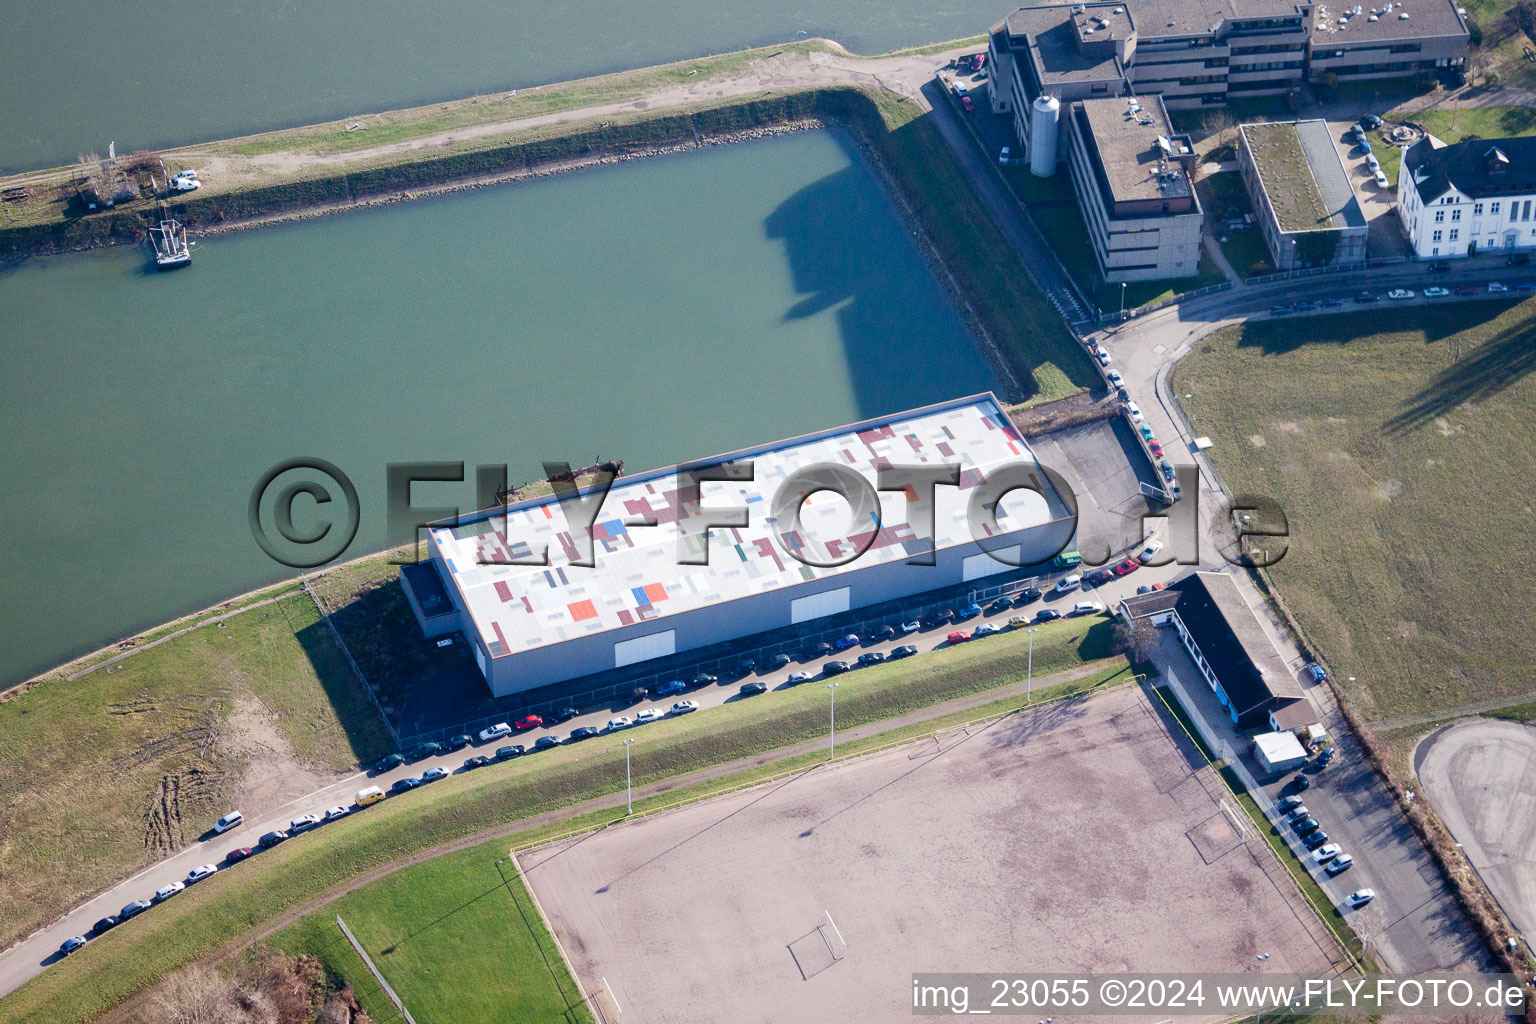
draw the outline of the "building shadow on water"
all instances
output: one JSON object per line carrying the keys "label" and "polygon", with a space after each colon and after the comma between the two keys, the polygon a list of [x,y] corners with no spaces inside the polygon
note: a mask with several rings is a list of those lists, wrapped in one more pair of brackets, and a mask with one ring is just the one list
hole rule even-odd
{"label": "building shadow on water", "polygon": [[782,240],[798,299],[783,315],[786,322],[831,312],[836,319],[860,417],[872,417],[998,387],[998,382],[957,310],[939,283],[865,159],[846,133],[832,128],[829,133],[848,155],[849,165],[793,193],[763,221],[767,237]]}

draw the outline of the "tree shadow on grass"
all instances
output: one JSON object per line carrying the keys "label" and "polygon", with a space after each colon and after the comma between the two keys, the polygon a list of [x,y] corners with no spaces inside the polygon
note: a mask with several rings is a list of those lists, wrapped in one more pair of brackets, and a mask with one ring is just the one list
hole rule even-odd
{"label": "tree shadow on grass", "polygon": [[1387,434],[1403,434],[1453,410],[1459,405],[1484,401],[1494,397],[1536,369],[1536,322],[1527,320],[1504,330],[1440,372],[1432,383],[1411,399],[1405,408],[1383,425]]}

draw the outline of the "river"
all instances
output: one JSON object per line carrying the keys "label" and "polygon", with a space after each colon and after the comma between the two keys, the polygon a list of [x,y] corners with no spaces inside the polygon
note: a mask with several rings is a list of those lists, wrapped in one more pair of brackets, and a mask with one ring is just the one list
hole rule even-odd
{"label": "river", "polygon": [[[837,131],[810,131],[209,238],[196,245],[191,268],[159,276],[147,270],[145,249],[120,249],[32,261],[0,270],[8,373],[1,375],[0,519],[11,541],[0,571],[0,684],[11,683],[106,642],[293,573],[264,556],[251,537],[245,505],[265,469],[291,456],[317,456],[336,464],[357,483],[362,525],[348,557],[382,548],[385,465],[413,459],[508,465],[512,483],[538,477],[541,460],[623,459],[632,472],[994,387],[987,364],[851,140]],[[473,485],[419,485],[416,503],[471,505]]]}
{"label": "river", "polygon": [[0,131],[0,172],[69,163],[83,152],[164,147],[559,81],[795,38],[797,31],[834,38],[856,52],[870,53],[985,33],[1010,7],[980,0],[769,0],[763,3],[722,4],[712,0],[592,0],[579,4],[551,4],[522,0],[329,0],[323,3],[265,2],[234,4],[197,0],[126,7],[97,0],[65,4],[22,0],[8,5],[0,38],[0,95],[5,98],[4,131]]}

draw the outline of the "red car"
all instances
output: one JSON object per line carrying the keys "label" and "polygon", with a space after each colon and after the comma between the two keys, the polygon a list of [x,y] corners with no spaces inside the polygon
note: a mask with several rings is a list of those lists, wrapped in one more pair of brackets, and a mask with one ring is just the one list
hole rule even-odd
{"label": "red car", "polygon": [[1459,296],[1469,296],[1477,294],[1477,290],[1471,286],[1463,286],[1456,290],[1455,294]]}
{"label": "red car", "polygon": [[975,108],[974,102],[968,94],[961,97],[960,102],[963,108],[967,112],[973,112]]}
{"label": "red car", "polygon": [[971,639],[971,635],[964,631],[954,631],[949,634],[947,639],[949,643],[954,644],[962,643]]}
{"label": "red car", "polygon": [[1126,575],[1140,568],[1142,564],[1132,559],[1127,559],[1114,567],[1114,574],[1118,577]]}
{"label": "red car", "polygon": [[1154,456],[1160,458],[1164,455],[1163,449],[1159,442],[1155,440],[1149,441],[1149,449]]}
{"label": "red car", "polygon": [[519,731],[526,731],[543,725],[543,719],[537,715],[529,714],[513,723],[515,729]]}
{"label": "red car", "polygon": [[228,852],[225,859],[227,863],[232,864],[240,861],[250,856],[254,852],[253,848],[237,848]]}

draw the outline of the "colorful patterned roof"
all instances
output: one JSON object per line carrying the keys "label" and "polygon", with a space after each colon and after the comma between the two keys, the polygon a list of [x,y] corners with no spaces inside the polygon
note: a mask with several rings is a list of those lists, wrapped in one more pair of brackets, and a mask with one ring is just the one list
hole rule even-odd
{"label": "colorful patterned roof", "polygon": [[[539,498],[430,527],[445,572],[493,656],[512,654],[781,588],[790,587],[973,541],[966,519],[971,491],[1001,464],[1036,462],[1032,452],[990,393],[703,460],[688,469],[752,460],[756,477],[750,482],[703,481],[699,485],[702,510],[747,508],[748,526],[707,530],[680,521],[678,467],[618,478],[603,502],[593,528],[594,567],[575,565],[581,555],[556,497]],[[771,505],[781,483],[800,469],[825,463],[853,469],[874,485],[881,467],[955,464],[961,469],[960,486],[935,488],[934,538],[907,520],[916,492],[880,492],[878,506],[854,512],[842,495],[823,490],[805,499],[799,531],[777,536]],[[1033,477],[1050,497],[1018,488],[1003,497],[997,518],[1000,533],[1067,518],[1070,512],[1042,473]],[[815,561],[829,561],[868,543],[868,549],[844,566],[809,566],[791,555],[791,547]],[[708,565],[681,564],[679,538],[687,551],[700,552],[708,532]],[[549,565],[511,564],[547,547]],[[635,525],[640,518],[655,518],[656,527]]]}

